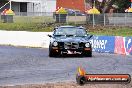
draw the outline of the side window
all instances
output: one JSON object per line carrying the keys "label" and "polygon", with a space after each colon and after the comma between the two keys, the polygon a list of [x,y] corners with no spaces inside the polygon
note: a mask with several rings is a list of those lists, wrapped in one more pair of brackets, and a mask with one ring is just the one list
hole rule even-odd
{"label": "side window", "polygon": [[56,29],[54,33],[56,35],[64,35],[64,33],[65,35],[64,30],[60,29]]}

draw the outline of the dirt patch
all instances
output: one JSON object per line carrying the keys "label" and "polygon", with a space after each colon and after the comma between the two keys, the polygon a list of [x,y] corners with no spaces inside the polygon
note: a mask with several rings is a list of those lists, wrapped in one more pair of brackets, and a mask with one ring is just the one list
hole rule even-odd
{"label": "dirt patch", "polygon": [[86,84],[82,86],[79,85],[74,82],[67,82],[65,83],[53,83],[39,84],[31,84],[23,85],[9,86],[0,86],[0,88],[132,88],[132,82],[129,84]]}

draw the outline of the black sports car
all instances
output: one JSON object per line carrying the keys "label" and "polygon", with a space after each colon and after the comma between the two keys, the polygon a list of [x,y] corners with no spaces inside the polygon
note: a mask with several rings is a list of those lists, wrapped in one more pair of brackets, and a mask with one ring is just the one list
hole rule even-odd
{"label": "black sports car", "polygon": [[67,54],[83,54],[81,55],[92,57],[92,47],[90,41],[89,43],[89,39],[93,36],[89,34],[88,35],[86,29],[84,27],[68,26],[60,26],[55,28],[54,27],[53,35],[47,35],[50,37],[49,52],[49,56],[51,57]]}

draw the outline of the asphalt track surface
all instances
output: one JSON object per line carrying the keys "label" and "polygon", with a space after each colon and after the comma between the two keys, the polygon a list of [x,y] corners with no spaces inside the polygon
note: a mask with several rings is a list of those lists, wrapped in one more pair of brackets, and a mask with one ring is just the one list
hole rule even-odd
{"label": "asphalt track surface", "polygon": [[73,56],[67,57],[53,58],[49,58],[48,55],[48,49],[40,48],[26,48],[22,47],[4,46],[0,46],[0,85],[12,85],[31,84],[37,84],[52,82],[57,82],[74,81],[75,83],[75,77],[77,70],[78,66],[81,66],[85,68],[88,74],[89,73],[93,73],[102,74],[100,73],[109,74],[111,73],[116,74],[121,73],[128,74],[132,74],[132,56],[128,56],[112,54],[104,53],[98,53],[94,52],[93,55],[93,57],[83,57]]}

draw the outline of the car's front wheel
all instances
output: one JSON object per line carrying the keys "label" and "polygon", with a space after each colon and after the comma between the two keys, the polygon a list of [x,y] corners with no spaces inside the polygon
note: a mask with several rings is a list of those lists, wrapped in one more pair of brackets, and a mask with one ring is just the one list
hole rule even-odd
{"label": "car's front wheel", "polygon": [[50,46],[49,51],[49,57],[56,57],[60,56],[60,52],[55,50],[53,50]]}
{"label": "car's front wheel", "polygon": [[50,49],[49,52],[49,57],[55,57],[55,55]]}
{"label": "car's front wheel", "polygon": [[92,51],[88,51],[90,52],[84,52],[83,55],[87,57],[92,57]]}

